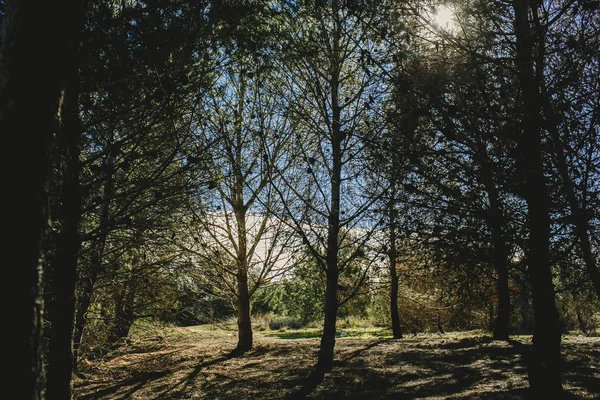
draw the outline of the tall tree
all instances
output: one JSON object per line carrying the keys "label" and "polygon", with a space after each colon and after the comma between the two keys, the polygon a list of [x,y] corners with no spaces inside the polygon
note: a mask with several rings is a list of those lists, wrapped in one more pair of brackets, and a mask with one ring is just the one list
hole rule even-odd
{"label": "tall tree", "polygon": [[570,213],[570,220],[587,273],[598,298],[600,298],[600,270],[598,263],[597,245],[594,245],[594,221],[597,217],[594,212],[594,203],[598,201],[597,190],[597,176],[598,162],[595,157],[598,150],[598,133],[596,127],[600,114],[600,108],[595,100],[600,89],[598,75],[599,66],[594,57],[600,43],[596,34],[598,26],[597,14],[599,5],[593,2],[569,3],[550,8],[545,12],[554,17],[544,16],[542,23],[549,32],[545,35],[546,45],[546,75],[550,77],[542,81],[542,107],[544,119],[544,127],[549,135],[549,144],[557,174],[560,178],[561,190]]}
{"label": "tall tree", "polygon": [[181,243],[182,248],[196,256],[199,265],[211,267],[204,273],[220,282],[224,291],[235,297],[238,315],[238,343],[235,352],[242,353],[252,349],[253,339],[250,315],[251,299],[258,288],[275,276],[281,276],[287,264],[284,254],[290,244],[289,230],[274,216],[281,211],[281,200],[269,182],[275,171],[284,172],[292,161],[291,121],[286,112],[286,103],[276,88],[282,78],[264,61],[240,51],[221,63],[227,66],[217,70],[214,89],[210,91],[202,108],[208,117],[203,118],[197,129],[198,141],[216,144],[213,152],[205,157],[202,167],[207,171],[198,186],[196,198],[201,200],[190,205],[195,243]]}
{"label": "tall tree", "polygon": [[[74,340],[76,357],[84,333],[86,317],[94,298],[94,287],[99,280],[117,272],[114,267],[121,264],[112,257],[119,254],[126,255],[123,249],[129,246],[137,249],[153,229],[166,229],[167,215],[175,212],[186,188],[189,170],[184,161],[187,156],[203,152],[202,148],[188,146],[191,135],[191,119],[195,117],[195,100],[204,86],[203,51],[206,25],[204,3],[155,2],[151,4],[130,4],[118,9],[107,3],[98,3],[91,6],[95,19],[88,21],[83,33],[82,70],[82,111],[85,136],[82,176],[84,186],[83,249],[86,253],[85,262],[80,263],[77,291],[78,296]],[[127,270],[131,264],[126,256],[121,265]]]}
{"label": "tall tree", "polygon": [[6,198],[11,217],[8,227],[10,233],[5,240],[6,254],[16,265],[2,267],[0,281],[4,316],[11,321],[11,329],[2,330],[2,339],[11,346],[14,356],[3,357],[2,386],[13,396],[25,399],[42,399],[41,315],[43,306],[41,294],[43,254],[41,244],[48,226],[48,193],[54,136],[58,134],[63,122],[66,91],[76,65],[73,49],[77,46],[78,20],[81,5],[78,1],[36,2],[13,0],[5,4],[0,60],[0,129],[2,136],[4,182],[14,191]]}
{"label": "tall tree", "polygon": [[374,13],[348,7],[343,1],[281,3],[285,27],[281,45],[286,49],[286,59],[281,65],[287,82],[286,91],[290,99],[290,114],[297,123],[295,143],[301,162],[274,179],[280,193],[290,194],[291,201],[286,203],[286,219],[295,229],[325,274],[324,322],[317,365],[312,376],[318,381],[332,369],[334,353],[338,307],[348,299],[340,298],[339,287],[340,275],[354,264],[355,260],[368,254],[366,247],[375,227],[368,211],[379,196],[365,189],[367,182],[361,178],[366,156],[366,143],[380,132],[371,128],[370,121],[385,89],[378,74],[372,71],[383,53],[381,42],[369,39],[359,21],[374,20]]}
{"label": "tall tree", "polygon": [[[44,335],[47,341],[46,399],[71,399],[71,379],[74,361],[72,348],[75,306],[75,290],[80,247],[80,223],[82,214],[80,175],[81,170],[80,161],[82,134],[79,112],[79,62],[77,45],[72,45],[69,56],[76,61],[70,67],[63,107],[63,122],[58,135],[56,163],[58,167],[53,180],[59,192],[56,197],[58,201],[54,224],[57,229],[54,250],[48,258],[44,271],[45,277],[44,292],[45,314],[46,325]],[[74,15],[81,29],[84,9],[80,15]]]}
{"label": "tall tree", "polygon": [[544,43],[541,35],[539,13],[539,4],[521,0],[514,0],[512,4],[514,12],[514,30],[516,42],[516,54],[515,61],[521,92],[521,115],[520,162],[525,172],[525,181],[524,196],[528,205],[529,226],[530,232],[528,262],[535,320],[535,327],[529,373],[530,384],[533,394],[537,397],[552,397],[562,392],[560,347],[561,335],[558,310],[556,308],[550,261],[550,211],[547,185],[545,178],[542,138],[542,99],[540,95],[540,84],[544,71]]}
{"label": "tall tree", "polygon": [[506,220],[503,208],[506,195],[503,175],[511,176],[510,165],[502,154],[508,146],[503,143],[511,141],[503,137],[507,110],[513,109],[514,98],[508,95],[515,88],[503,83],[507,72],[500,62],[492,63],[496,35],[480,35],[482,29],[493,29],[493,21],[474,21],[460,17],[468,13],[467,9],[454,15],[457,32],[440,29],[432,21],[433,15],[418,5],[411,9],[421,21],[413,31],[412,52],[405,55],[400,65],[404,71],[393,81],[397,93],[390,107],[391,123],[407,143],[395,150],[399,157],[411,157],[413,161],[408,163],[400,183],[404,183],[405,196],[413,215],[420,215],[418,233],[423,246],[430,247],[448,273],[464,268],[476,270],[479,277],[487,275],[486,269],[493,267],[496,271],[496,295],[489,296],[491,282],[481,279],[481,286],[457,282],[461,286],[479,291],[481,296],[498,298],[497,304],[490,305],[498,311],[494,327],[494,336],[499,339],[508,339],[509,323],[508,254],[511,249],[507,242]]}

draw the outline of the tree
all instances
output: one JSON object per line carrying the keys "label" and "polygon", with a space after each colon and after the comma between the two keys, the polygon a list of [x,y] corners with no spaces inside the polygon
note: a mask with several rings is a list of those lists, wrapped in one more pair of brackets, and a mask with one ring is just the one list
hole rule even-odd
{"label": "tree", "polygon": [[[75,302],[75,290],[80,248],[80,226],[82,209],[80,175],[81,170],[80,161],[82,134],[79,112],[79,59],[78,55],[79,35],[75,39],[75,44],[71,45],[69,57],[76,61],[70,66],[69,78],[65,86],[66,95],[63,104],[63,120],[58,135],[56,162],[57,167],[53,177],[53,184],[59,193],[53,196],[58,204],[52,205],[51,211],[54,215],[53,233],[48,242],[54,242],[54,247],[47,243],[44,249],[48,255],[44,271],[44,317],[45,321],[44,336],[47,342],[46,355],[47,362],[46,373],[46,399],[60,399],[71,398],[71,378],[73,370],[73,337]],[[72,17],[77,17],[78,34],[83,20],[83,9],[80,14]]]}
{"label": "tree", "polygon": [[549,145],[556,170],[561,182],[561,192],[566,201],[566,206],[570,211],[570,218],[585,268],[598,298],[600,298],[600,270],[597,263],[597,256],[593,242],[594,208],[593,204],[598,201],[596,186],[597,178],[596,171],[598,165],[593,156],[597,151],[597,132],[594,128],[600,111],[593,100],[598,95],[598,65],[590,59],[590,55],[595,53],[599,43],[596,34],[597,20],[594,15],[597,11],[597,5],[592,2],[584,2],[581,6],[577,4],[563,6],[557,10],[561,18],[555,18],[548,24],[552,34],[545,35],[546,44],[547,72],[553,79],[546,79],[541,82],[542,107],[544,119],[544,129],[549,133]]}
{"label": "tree", "polygon": [[92,9],[95,19],[88,21],[83,33],[82,70],[82,113],[85,141],[82,156],[82,178],[84,189],[82,251],[86,254],[79,266],[78,293],[74,340],[76,358],[83,335],[88,311],[93,302],[94,288],[98,281],[118,272],[119,262],[115,255],[126,255],[122,266],[129,272],[130,263],[125,248],[139,249],[155,230],[161,230],[165,236],[170,237],[172,217],[183,203],[191,171],[185,160],[203,152],[204,148],[191,146],[191,120],[196,118],[195,102],[205,83],[203,65],[204,33],[206,28],[205,11],[202,2],[192,4],[155,2],[149,5],[137,4],[117,9],[107,3],[95,4]]}
{"label": "tree", "polygon": [[[414,39],[407,44],[396,44],[402,56],[395,55],[394,95],[388,107],[390,133],[397,144],[393,146],[385,146],[397,163],[404,163],[403,170],[396,178],[402,204],[397,205],[409,209],[400,225],[403,230],[414,232],[422,246],[430,248],[436,255],[436,259],[449,273],[460,268],[467,268],[483,277],[491,264],[495,264],[499,310],[494,329],[496,338],[508,339],[509,323],[508,250],[505,216],[501,214],[504,201],[499,170],[510,167],[501,156],[505,146],[497,137],[502,135],[501,124],[505,117],[498,111],[504,107],[510,109],[512,99],[498,82],[505,72],[496,65],[487,66],[479,60],[470,48],[493,48],[493,39],[472,34],[473,27],[461,24],[460,33],[456,36],[435,26],[427,10],[415,5],[411,10],[415,18],[408,32]],[[487,283],[478,289],[473,285],[464,285],[485,293],[489,292]],[[484,26],[490,22],[478,21],[477,30]]]}
{"label": "tree", "polygon": [[528,261],[535,320],[535,327],[529,373],[530,385],[533,393],[538,397],[554,396],[562,392],[560,347],[561,335],[558,312],[555,303],[550,262],[550,226],[548,190],[545,180],[542,141],[542,99],[540,95],[540,80],[543,75],[544,57],[544,44],[540,29],[539,4],[532,5],[525,1],[514,0],[512,4],[514,12],[514,28],[516,43],[516,54],[515,61],[521,92],[521,136],[519,146],[522,166],[525,172],[526,185],[524,195],[528,205],[529,226],[530,232]]}
{"label": "tree", "polygon": [[291,121],[285,111],[286,103],[277,93],[275,86],[279,84],[281,78],[264,59],[260,60],[257,54],[248,54],[241,50],[219,62],[227,66],[216,70],[214,89],[210,91],[202,107],[207,117],[200,123],[196,134],[202,143],[215,143],[214,149],[201,163],[206,172],[202,181],[198,182],[196,201],[192,200],[190,227],[195,242],[186,243],[186,239],[179,245],[197,259],[198,265],[208,267],[204,272],[208,278],[220,282],[224,292],[235,297],[238,315],[238,342],[235,353],[244,353],[252,348],[253,339],[251,323],[251,298],[261,285],[284,273],[290,262],[285,255],[291,248],[289,229],[274,216],[281,211],[281,200],[269,182],[275,171],[284,172],[293,160],[290,156],[291,136]]}
{"label": "tree", "polygon": [[1,269],[0,280],[4,316],[11,321],[11,329],[3,329],[2,339],[10,345],[15,357],[3,357],[5,366],[2,378],[3,387],[15,397],[30,399],[42,399],[42,376],[41,319],[43,304],[41,295],[43,254],[41,244],[47,230],[49,217],[47,208],[49,184],[52,168],[51,164],[54,142],[53,135],[58,134],[65,117],[63,108],[68,82],[72,81],[76,65],[73,48],[77,47],[78,25],[81,3],[73,1],[44,2],[36,3],[15,0],[6,2],[2,36],[2,48],[0,56],[0,129],[2,136],[4,183],[15,192],[6,198],[12,217],[7,228],[10,233],[5,240],[6,256],[17,264]]}
{"label": "tree", "polygon": [[[282,45],[285,49],[286,56],[280,67],[285,75],[286,89],[292,119],[297,123],[295,143],[301,161],[286,172],[273,177],[278,192],[291,199],[285,203],[286,212],[282,217],[293,227],[325,275],[324,322],[317,365],[312,376],[318,382],[332,369],[334,352],[338,307],[348,299],[340,298],[338,288],[340,276],[355,260],[368,254],[367,245],[375,227],[374,221],[370,220],[368,211],[378,197],[365,189],[367,182],[361,178],[366,154],[366,143],[380,132],[369,127],[375,108],[385,89],[380,83],[379,75],[372,72],[374,65],[384,52],[381,44],[369,38],[359,21],[375,17],[367,12],[360,18],[354,14],[363,12],[346,6],[344,2],[334,1],[314,4],[281,4],[282,16],[286,29],[282,30]],[[350,292],[354,294],[362,282],[362,278]]]}

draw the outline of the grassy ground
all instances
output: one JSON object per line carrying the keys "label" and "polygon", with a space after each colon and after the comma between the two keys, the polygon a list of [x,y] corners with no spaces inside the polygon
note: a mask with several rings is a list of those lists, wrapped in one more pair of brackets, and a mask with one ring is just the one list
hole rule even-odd
{"label": "grassy ground", "polygon": [[[315,362],[318,350],[318,329],[255,332],[255,348],[242,357],[228,356],[236,342],[235,331],[209,326],[196,327],[164,329],[138,335],[103,358],[82,362],[81,375],[74,380],[76,397],[83,400],[109,399],[280,399],[301,387]],[[530,344],[530,337],[518,337],[510,343],[494,342],[485,334],[474,332],[411,336],[400,340],[393,340],[386,329],[351,328],[343,331],[336,345],[335,368],[307,398],[316,399],[526,399],[527,375],[522,355]],[[600,399],[600,338],[568,336],[563,339],[563,353],[565,361],[564,385],[569,399]]]}

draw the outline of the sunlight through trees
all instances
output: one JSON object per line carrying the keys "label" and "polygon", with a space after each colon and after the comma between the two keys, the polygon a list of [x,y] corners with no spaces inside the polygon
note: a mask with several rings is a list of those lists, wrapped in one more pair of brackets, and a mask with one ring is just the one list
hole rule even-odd
{"label": "sunlight through trees", "polygon": [[[523,366],[517,373],[519,388],[505,387],[505,395],[527,395],[547,399],[563,391],[576,399],[590,395],[589,368],[581,371],[563,355],[589,351],[569,335],[596,336],[600,328],[600,103],[600,5],[599,1],[351,0],[103,1],[81,4],[65,0],[35,8],[23,0],[0,1],[0,129],[3,139],[8,261],[0,272],[5,341],[19,356],[3,357],[5,388],[20,398],[61,399],[83,394],[78,385],[94,379],[94,362],[115,357],[154,328],[183,333],[182,327],[201,325],[199,336],[219,333],[222,357],[206,357],[209,369],[234,357],[260,359],[267,337],[274,349],[284,345],[272,338],[320,338],[303,368],[301,384],[283,385],[280,398],[298,398],[327,389],[338,368],[345,368],[349,349],[339,344],[363,328],[397,350],[393,363],[403,363],[423,334],[443,338],[475,330],[490,337],[465,341],[486,346],[473,353],[522,353]],[[421,376],[396,368],[383,396],[417,394],[400,381],[420,382]],[[438,342],[427,356],[462,369],[468,361],[451,346]],[[474,378],[462,387],[436,387],[441,397],[461,396],[484,381]],[[163,396],[215,393],[205,383]],[[165,370],[131,380],[158,381]]]}

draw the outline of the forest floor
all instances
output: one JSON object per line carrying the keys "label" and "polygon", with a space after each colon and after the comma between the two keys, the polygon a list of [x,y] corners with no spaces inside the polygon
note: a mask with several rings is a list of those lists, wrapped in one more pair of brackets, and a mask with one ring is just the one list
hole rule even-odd
{"label": "forest floor", "polygon": [[[230,357],[236,342],[235,331],[212,326],[183,328],[167,328],[135,336],[102,358],[81,361],[80,375],[74,382],[76,398],[82,400],[111,399],[279,399],[301,388],[316,361],[319,343],[316,331],[255,332],[255,348],[241,357]],[[306,398],[318,399],[526,399],[528,383],[524,355],[531,344],[531,337],[517,336],[509,343],[492,341],[488,335],[478,332],[447,333],[443,335],[417,335],[398,340],[388,338],[384,330],[348,329],[337,342],[334,369]],[[567,399],[600,399],[600,337],[564,336],[563,341],[564,373],[563,378]]]}

